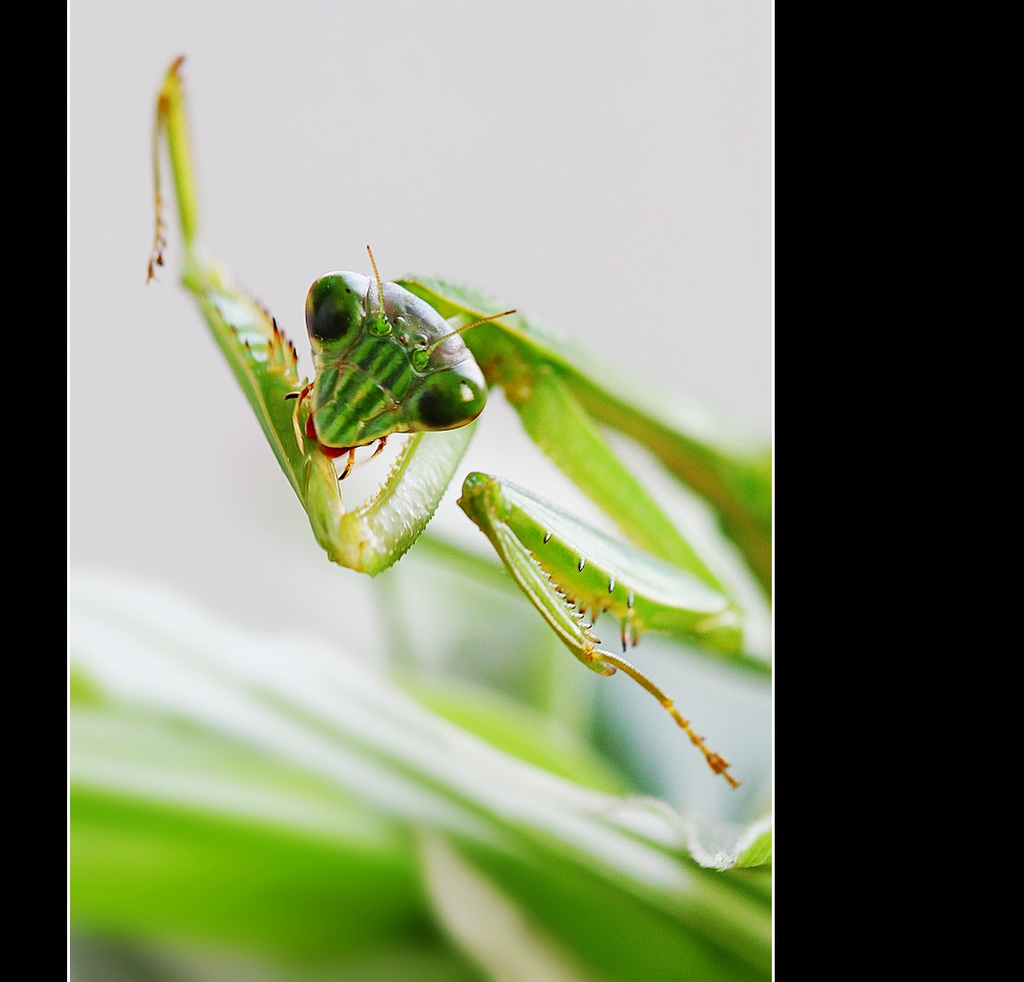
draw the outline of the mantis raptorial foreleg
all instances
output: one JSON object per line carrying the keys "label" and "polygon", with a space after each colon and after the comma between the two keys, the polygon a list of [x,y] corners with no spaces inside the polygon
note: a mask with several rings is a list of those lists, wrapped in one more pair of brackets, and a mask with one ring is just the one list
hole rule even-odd
{"label": "mantis raptorial foreleg", "polygon": [[709,765],[734,787],[739,784],[728,772],[728,762],[710,750],[675,707],[673,700],[631,663],[601,648],[585,619],[589,610],[592,621],[602,612],[611,612],[621,623],[623,651],[648,628],[692,636],[708,647],[734,654],[742,639],[738,614],[727,598],[697,576],[620,544],[517,486],[478,472],[466,477],[459,505],[489,538],[502,561],[531,602],[574,655],[595,672],[607,676],[620,669],[653,694],[704,755]]}
{"label": "mantis raptorial foreleg", "polygon": [[[178,58],[169,69],[158,97],[153,143],[156,213],[156,231],[148,278],[162,265],[165,234],[160,178],[160,146],[165,140],[170,158],[185,254],[183,284],[193,293],[215,339],[249,401],[284,472],[308,514],[315,537],[333,561],[371,575],[389,567],[403,555],[425,528],[452,478],[472,434],[471,426],[437,432],[418,432],[409,439],[380,492],[355,511],[345,509],[330,448],[314,440],[302,440],[311,410],[304,400],[293,401],[305,388],[298,375],[295,350],[263,307],[236,284],[222,267],[202,257],[197,245],[199,223],[197,199]],[[420,327],[415,316],[427,306],[397,286],[365,278],[367,292],[353,304],[381,335],[384,325],[399,320],[411,343]],[[449,335],[452,329],[432,311],[434,332]]]}

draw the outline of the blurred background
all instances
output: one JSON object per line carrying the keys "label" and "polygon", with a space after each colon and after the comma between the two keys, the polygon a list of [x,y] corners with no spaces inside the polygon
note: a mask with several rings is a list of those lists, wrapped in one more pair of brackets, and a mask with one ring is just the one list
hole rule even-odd
{"label": "blurred background", "polygon": [[[294,4],[183,2],[159,5],[77,0],[69,7],[69,220],[70,558],[72,570],[105,570],[164,585],[254,632],[298,631],[336,643],[372,667],[404,670],[428,704],[458,682],[551,716],[590,745],[627,789],[650,793],[716,820],[747,821],[768,809],[771,699],[766,684],[645,639],[636,660],[671,691],[748,780],[736,796],[710,779],[701,760],[663,752],[676,735],[647,694],[623,681],[613,689],[549,643],[538,617],[515,597],[416,551],[376,581],[328,563],[190,298],[176,285],[181,253],[174,220],[160,283],[144,284],[153,230],[151,137],[154,97],[170,60],[183,53],[205,245],[276,317],[311,374],[303,320],[304,296],[314,277],[335,268],[369,271],[368,243],[386,280],[421,272],[476,286],[557,327],[597,356],[657,388],[682,393],[766,437],[771,429],[772,199],[772,22],[770,5],[739,3],[330,2]],[[459,474],[478,469],[506,476],[606,528],[604,517],[522,436],[517,419],[495,393]],[[488,544],[454,504],[457,485],[441,505],[430,531],[490,559]],[[624,449],[700,539],[703,518],[644,457]],[[384,478],[386,460],[346,480],[346,498],[359,499]],[[83,963],[107,956],[92,936]]]}

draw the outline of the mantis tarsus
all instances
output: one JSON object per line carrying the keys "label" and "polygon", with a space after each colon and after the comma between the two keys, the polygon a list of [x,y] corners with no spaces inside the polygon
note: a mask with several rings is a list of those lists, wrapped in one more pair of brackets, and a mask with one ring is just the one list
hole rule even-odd
{"label": "mantis tarsus", "polygon": [[[770,457],[766,447],[650,399],[521,316],[464,287],[420,276],[393,283],[347,271],[317,279],[307,297],[306,319],[317,372],[312,383],[299,378],[295,350],[266,310],[233,283],[225,270],[197,253],[197,200],[178,59],[170,66],[158,97],[153,142],[157,229],[148,278],[163,261],[164,231],[160,151],[162,139],[168,147],[184,247],[183,284],[192,292],[310,520],[315,537],[334,562],[374,576],[400,559],[425,528],[454,475],[491,387],[500,385],[530,436],[569,477],[611,517],[633,546],[614,541],[511,483],[478,472],[466,476],[459,504],[488,537],[517,584],[573,654],[599,675],[624,671],[656,697],[704,754],[711,768],[736,787],[725,760],[710,750],[659,688],[624,658],[600,648],[585,615],[609,611],[620,620],[623,652],[646,628],[672,632],[726,657],[743,656],[743,615],[735,600],[604,439],[598,423],[638,440],[713,508],[726,535],[737,545],[766,592],[770,589],[771,539]],[[412,433],[379,493],[351,512],[343,505],[335,457],[348,457],[340,479],[349,473],[357,449],[405,432]]]}

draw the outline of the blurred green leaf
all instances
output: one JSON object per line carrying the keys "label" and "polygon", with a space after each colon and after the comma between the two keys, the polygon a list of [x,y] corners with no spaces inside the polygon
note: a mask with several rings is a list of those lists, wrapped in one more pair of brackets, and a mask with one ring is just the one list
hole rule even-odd
{"label": "blurred green leaf", "polygon": [[[68,631],[77,692],[89,695],[71,708],[72,922],[98,930],[271,951],[294,957],[336,957],[393,941],[429,943],[440,923],[467,955],[492,972],[471,940],[455,931],[460,897],[476,896],[472,890],[438,890],[436,856],[459,882],[476,883],[504,911],[524,911],[542,927],[541,953],[604,978],[761,978],[770,972],[770,896],[736,874],[706,870],[764,858],[766,826],[712,826],[657,801],[595,791],[502,752],[427,709],[338,649],[305,637],[262,637],[232,627],[162,590],[110,578],[73,577]],[[447,707],[510,749],[537,757],[537,716],[504,712],[499,723],[485,722],[497,703],[464,692]],[[593,781],[612,779],[583,753],[561,759],[561,766]]]}
{"label": "blurred green leaf", "polygon": [[632,790],[629,780],[590,746],[564,725],[527,705],[480,687],[453,684],[449,681],[432,683],[422,679],[402,680],[402,688],[420,702],[456,725],[515,757],[573,781],[585,787],[614,794],[625,794]]}
{"label": "blurred green leaf", "polygon": [[91,791],[75,789],[71,803],[71,912],[76,925],[101,932],[158,939],[187,939],[306,961],[322,961],[378,948],[408,937],[426,940],[437,936],[420,892],[415,857],[407,840],[384,850],[357,839],[313,835],[294,828]]}

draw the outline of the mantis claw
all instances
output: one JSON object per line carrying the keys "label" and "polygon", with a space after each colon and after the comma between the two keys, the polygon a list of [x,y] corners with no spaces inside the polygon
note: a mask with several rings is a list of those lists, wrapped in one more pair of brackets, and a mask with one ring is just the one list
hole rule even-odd
{"label": "mantis claw", "polygon": [[285,399],[295,399],[296,401],[292,416],[292,425],[297,444],[300,454],[304,454],[305,450],[304,440],[299,419],[299,412],[301,404],[308,395],[312,388],[311,383],[305,382],[302,388],[299,392],[291,392],[285,395]]}
{"label": "mantis claw", "polygon": [[345,467],[342,472],[338,477],[339,482],[344,480],[351,472],[353,468],[355,460],[355,448],[352,448],[348,453],[347,462]]}

